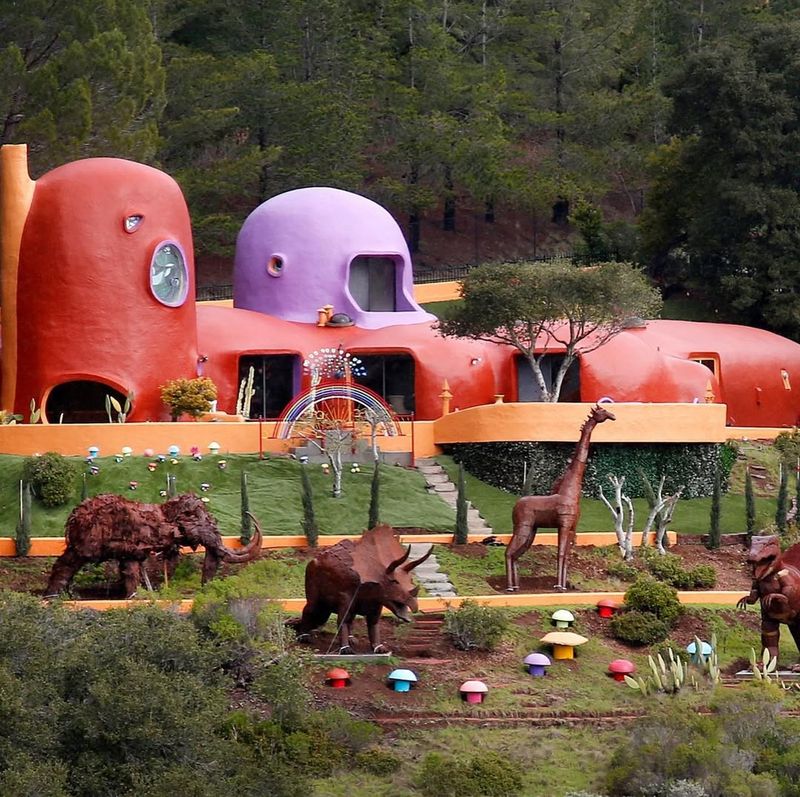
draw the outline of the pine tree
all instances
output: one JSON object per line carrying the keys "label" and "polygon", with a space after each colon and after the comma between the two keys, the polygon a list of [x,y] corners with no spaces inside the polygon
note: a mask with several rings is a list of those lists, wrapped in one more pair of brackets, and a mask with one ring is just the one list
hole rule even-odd
{"label": "pine tree", "polygon": [[317,547],[319,532],[314,510],[313,501],[313,496],[311,484],[306,467],[301,465],[302,498],[303,512],[302,528],[310,548]]}
{"label": "pine tree", "polygon": [[465,476],[463,463],[459,463],[459,467],[457,491],[456,520],[454,540],[455,544],[462,545],[468,543],[468,504],[466,496]]}
{"label": "pine tree", "polygon": [[380,513],[379,493],[380,489],[380,484],[379,463],[375,462],[371,486],[371,491],[368,524],[368,529],[373,529],[378,525]]}
{"label": "pine tree", "polygon": [[247,474],[245,470],[241,471],[241,485],[240,489],[241,497],[241,532],[240,536],[242,544],[247,544],[250,540],[252,536],[252,520],[249,513],[250,509],[247,481]]}
{"label": "pine tree", "polygon": [[750,467],[748,466],[746,470],[745,481],[745,499],[746,521],[746,531],[749,539],[753,535],[756,529],[756,518],[755,497]]}
{"label": "pine tree", "polygon": [[21,557],[27,556],[30,550],[31,526],[32,496],[30,484],[25,483],[24,488],[20,482],[20,514],[19,521],[16,528],[16,555]]}
{"label": "pine tree", "polygon": [[788,497],[788,470],[786,466],[782,464],[780,470],[780,477],[775,518],[775,523],[781,535],[785,534],[787,529]]}
{"label": "pine tree", "polygon": [[710,549],[716,549],[720,547],[720,537],[721,533],[720,528],[721,496],[721,476],[719,466],[715,465],[714,479],[710,515],[710,523],[707,547]]}

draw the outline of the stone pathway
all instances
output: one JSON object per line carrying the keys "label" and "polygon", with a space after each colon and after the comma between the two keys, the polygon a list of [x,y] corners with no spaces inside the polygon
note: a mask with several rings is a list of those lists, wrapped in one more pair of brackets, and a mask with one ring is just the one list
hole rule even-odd
{"label": "stone pathway", "polygon": [[[413,573],[431,596],[448,598],[456,596],[455,588],[445,573],[441,572],[439,563],[434,552],[424,563],[414,569]],[[436,494],[454,509],[457,502],[457,488],[450,480],[443,468],[432,459],[419,459],[416,464],[426,481],[428,490]],[[468,520],[469,532],[489,536],[494,532],[475,508],[469,505],[468,512]],[[427,550],[429,545],[425,543],[413,543],[410,559],[421,557]]]}
{"label": "stone pathway", "polygon": [[[429,491],[436,494],[449,505],[455,509],[457,501],[457,486],[451,482],[445,470],[432,459],[417,459],[416,466],[426,480]],[[493,530],[486,522],[477,509],[468,502],[468,525],[469,533],[480,534],[488,536],[493,535]]]}

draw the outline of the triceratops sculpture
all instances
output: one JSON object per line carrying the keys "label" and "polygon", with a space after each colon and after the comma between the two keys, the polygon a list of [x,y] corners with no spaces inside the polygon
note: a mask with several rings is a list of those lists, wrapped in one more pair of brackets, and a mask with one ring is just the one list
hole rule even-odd
{"label": "triceratops sculpture", "polygon": [[417,600],[418,588],[413,586],[411,571],[429,557],[432,549],[419,559],[409,562],[410,547],[404,549],[390,526],[382,525],[364,533],[359,541],[344,540],[321,553],[307,565],[305,577],[306,605],[299,620],[293,624],[299,637],[326,623],[332,613],[336,613],[338,618],[339,652],[345,654],[353,653],[350,640],[351,625],[357,614],[366,617],[369,639],[374,653],[387,652],[380,641],[378,623],[383,607],[387,608],[402,621],[410,622],[412,613],[418,610]]}
{"label": "triceratops sculpture", "polygon": [[782,553],[779,537],[771,536],[753,536],[747,560],[753,571],[753,581],[750,594],[739,600],[737,605],[741,610],[761,600],[761,635],[762,647],[768,650],[772,657],[777,657],[779,645],[781,623],[787,624],[796,644],[800,650],[800,543],[792,546]]}
{"label": "triceratops sculpture", "polygon": [[230,549],[224,545],[215,520],[200,498],[191,494],[180,495],[160,504],[148,504],[129,501],[117,495],[108,494],[87,499],[74,509],[67,520],[65,529],[66,549],[53,565],[46,593],[49,598],[66,590],[76,572],[87,563],[114,559],[118,561],[125,586],[125,595],[131,598],[138,588],[142,563],[153,553],[162,553],[169,570],[173,569],[179,559],[181,546],[186,546],[196,550],[201,544],[206,549],[202,573],[203,583],[214,576],[221,562],[247,562],[258,556],[261,550],[262,533],[254,517],[256,530],[250,542],[242,548]]}

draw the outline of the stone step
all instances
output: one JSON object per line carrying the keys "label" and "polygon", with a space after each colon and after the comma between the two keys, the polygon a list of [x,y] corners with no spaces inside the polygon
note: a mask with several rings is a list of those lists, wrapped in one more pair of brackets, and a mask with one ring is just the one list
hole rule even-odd
{"label": "stone step", "polygon": [[434,491],[437,493],[451,493],[455,494],[457,490],[455,485],[448,481],[444,483],[434,485]]}
{"label": "stone step", "polygon": [[445,472],[441,466],[437,464],[418,466],[416,469],[424,475],[441,474]]}
{"label": "stone step", "polygon": [[425,584],[432,584],[436,583],[449,582],[448,576],[442,572],[431,572],[421,576],[416,574],[418,579]]}
{"label": "stone step", "polygon": [[443,473],[431,473],[429,474],[425,474],[425,480],[428,485],[435,485],[447,483],[450,483],[447,474]]}
{"label": "stone step", "polygon": [[418,458],[415,460],[415,464],[418,469],[424,467],[428,467],[432,466],[441,467],[436,461],[435,459],[423,457],[424,458]]}

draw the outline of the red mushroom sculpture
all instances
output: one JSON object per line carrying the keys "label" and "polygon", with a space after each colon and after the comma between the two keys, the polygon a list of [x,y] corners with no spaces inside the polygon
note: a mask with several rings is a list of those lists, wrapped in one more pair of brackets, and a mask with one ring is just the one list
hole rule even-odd
{"label": "red mushroom sculpture", "polygon": [[333,668],[326,673],[325,679],[329,686],[333,688],[344,688],[349,685],[350,677],[349,673],[344,668]]}
{"label": "red mushroom sculpture", "polygon": [[601,599],[597,604],[598,615],[603,618],[610,618],[619,610],[619,603],[607,597],[606,599]]}

